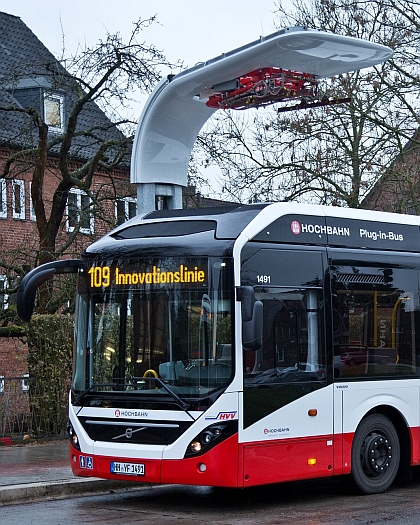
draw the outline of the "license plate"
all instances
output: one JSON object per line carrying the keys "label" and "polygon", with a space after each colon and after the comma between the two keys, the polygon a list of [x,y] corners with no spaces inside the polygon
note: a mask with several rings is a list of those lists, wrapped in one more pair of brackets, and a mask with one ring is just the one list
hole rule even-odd
{"label": "license plate", "polygon": [[143,464],[132,463],[120,462],[110,462],[110,472],[114,474],[128,475],[143,476],[145,475],[145,465]]}

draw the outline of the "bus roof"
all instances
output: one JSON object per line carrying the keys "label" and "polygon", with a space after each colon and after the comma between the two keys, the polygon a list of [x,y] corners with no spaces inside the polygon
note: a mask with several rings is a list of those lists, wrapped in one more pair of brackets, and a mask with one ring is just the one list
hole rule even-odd
{"label": "bus roof", "polygon": [[329,246],[414,252],[420,252],[420,217],[414,216],[356,209],[288,203],[270,203],[178,210],[166,210],[135,217],[114,230],[86,250],[86,255],[100,252],[111,257],[114,250],[121,250],[123,244],[128,244],[132,248],[137,245],[140,250],[143,243],[164,244],[169,238],[172,245],[178,244],[182,247],[188,244],[188,236],[208,232],[212,237],[206,237],[206,244],[211,239],[222,241],[234,241],[241,236],[244,241]]}

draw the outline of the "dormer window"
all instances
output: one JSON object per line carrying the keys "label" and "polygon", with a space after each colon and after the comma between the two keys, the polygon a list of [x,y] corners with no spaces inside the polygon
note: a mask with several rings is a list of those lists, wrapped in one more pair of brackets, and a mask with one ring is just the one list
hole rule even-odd
{"label": "dormer window", "polygon": [[45,123],[49,126],[49,130],[54,132],[62,132],[64,127],[63,125],[64,115],[64,104],[63,97],[59,95],[46,95],[44,98],[44,117]]}

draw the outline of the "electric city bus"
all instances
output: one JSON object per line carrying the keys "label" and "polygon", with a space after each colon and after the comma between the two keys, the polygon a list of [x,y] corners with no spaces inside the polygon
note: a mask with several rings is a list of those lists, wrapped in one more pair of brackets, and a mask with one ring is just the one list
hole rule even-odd
{"label": "electric city bus", "polygon": [[86,249],[79,260],[51,262],[32,270],[22,281],[18,295],[18,311],[25,321],[31,318],[37,288],[54,274],[78,272],[75,323],[74,369],[69,402],[69,431],[72,469],[75,475],[143,482],[239,487],[351,474],[360,490],[366,494],[384,492],[399,474],[408,478],[411,467],[420,463],[420,380],[419,319],[420,217],[290,203],[272,203],[197,209],[155,211],[129,220]]}
{"label": "electric city bus", "polygon": [[47,263],[32,270],[21,281],[17,297],[18,312],[23,320],[30,321],[38,288],[56,273],[78,273],[75,321],[74,367],[69,403],[69,430],[72,469],[75,475],[146,482],[242,487],[352,473],[357,486],[365,493],[386,491],[399,473],[408,478],[411,467],[420,463],[418,335],[419,218],[379,213],[283,203],[228,206],[219,208],[153,211],[157,199],[170,199],[170,208],[182,208],[182,187],[187,185],[188,163],[199,131],[216,110],[257,108],[280,102],[279,112],[350,102],[349,98],[329,97],[319,80],[378,65],[393,56],[393,50],[380,44],[302,27],[286,28],[161,80],[145,104],[133,143],[130,181],[137,186],[138,215],[88,247],[79,259]]}

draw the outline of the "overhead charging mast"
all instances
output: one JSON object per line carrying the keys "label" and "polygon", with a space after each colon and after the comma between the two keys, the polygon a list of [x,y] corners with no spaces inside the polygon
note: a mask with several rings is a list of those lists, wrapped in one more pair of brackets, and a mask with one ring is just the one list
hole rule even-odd
{"label": "overhead charging mast", "polygon": [[298,27],[290,27],[203,62],[176,75],[171,75],[158,84],[145,106],[139,122],[133,146],[131,180],[138,188],[138,213],[162,209],[173,209],[182,208],[182,187],[187,185],[188,166],[193,146],[200,129],[216,110],[243,110],[261,107],[275,103],[278,111],[288,111],[349,102],[350,98],[330,97],[325,95],[318,85],[321,79],[373,66],[386,60],[392,56],[392,51],[385,46],[344,36]]}

